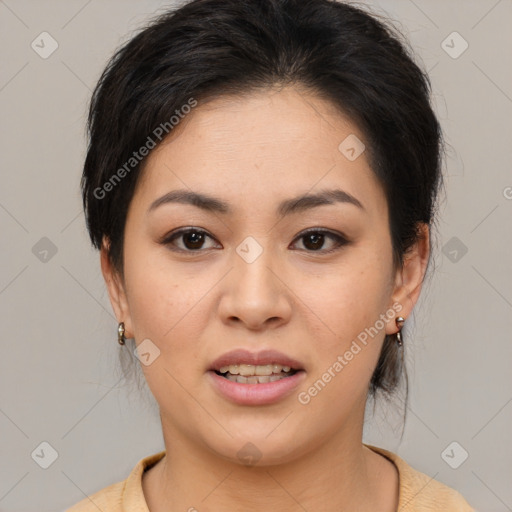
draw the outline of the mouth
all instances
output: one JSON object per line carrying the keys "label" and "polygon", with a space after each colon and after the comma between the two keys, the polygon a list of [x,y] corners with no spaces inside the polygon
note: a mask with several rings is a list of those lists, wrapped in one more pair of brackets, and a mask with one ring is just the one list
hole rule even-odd
{"label": "mouth", "polygon": [[224,399],[241,406],[263,406],[277,403],[288,398],[306,380],[306,369],[302,363],[281,353],[274,350],[263,350],[256,353],[241,348],[224,354],[215,360],[207,370],[208,380],[217,394]]}
{"label": "mouth", "polygon": [[264,384],[281,380],[292,376],[299,370],[294,368],[276,363],[262,365],[244,364],[238,364],[223,366],[216,370],[214,370],[216,374],[229,380],[241,384]]}

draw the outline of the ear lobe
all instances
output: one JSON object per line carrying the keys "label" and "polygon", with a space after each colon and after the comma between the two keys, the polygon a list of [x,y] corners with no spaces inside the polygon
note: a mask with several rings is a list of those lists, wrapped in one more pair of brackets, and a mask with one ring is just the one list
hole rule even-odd
{"label": "ear lobe", "polygon": [[124,284],[122,277],[119,273],[113,266],[109,256],[109,249],[110,245],[108,239],[104,236],[100,254],[100,261],[102,273],[104,278],[109,295],[110,301],[118,322],[124,322],[125,326],[125,332],[127,338],[133,337],[133,333],[131,319]]}
{"label": "ear lobe", "polygon": [[[410,248],[404,256],[404,261],[402,267],[396,271],[395,287],[392,296],[394,303],[398,303],[402,305],[399,315],[407,319],[410,315],[415,305],[419,298],[428,262],[430,251],[430,235],[429,226],[424,223],[418,223],[418,229],[419,233],[418,238],[414,245]],[[394,319],[386,327],[386,334],[393,334],[400,330],[396,327]]]}

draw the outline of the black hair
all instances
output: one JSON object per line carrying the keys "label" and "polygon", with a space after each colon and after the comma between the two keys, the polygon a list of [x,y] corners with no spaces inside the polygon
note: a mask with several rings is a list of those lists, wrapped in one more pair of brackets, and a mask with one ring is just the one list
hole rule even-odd
{"label": "black hair", "polygon": [[[113,266],[123,275],[123,237],[127,211],[146,159],[133,156],[139,148],[161,142],[156,133],[172,133],[172,128],[186,113],[185,105],[199,104],[215,97],[244,94],[276,86],[300,86],[329,101],[357,125],[365,137],[366,155],[386,194],[395,268],[402,264],[404,256],[421,235],[418,228],[422,222],[432,226],[438,190],[441,184],[442,132],[430,102],[431,85],[427,74],[415,63],[412,51],[401,33],[376,15],[350,4],[328,0],[194,0],[161,14],[115,53],[102,74],[92,96],[88,119],[89,143],[81,181],[86,220],[92,244],[100,250],[104,236],[108,243],[108,253]],[[386,335],[379,361],[371,380],[369,392],[373,396],[379,389],[390,395],[404,375],[403,350],[397,347],[395,336]]]}

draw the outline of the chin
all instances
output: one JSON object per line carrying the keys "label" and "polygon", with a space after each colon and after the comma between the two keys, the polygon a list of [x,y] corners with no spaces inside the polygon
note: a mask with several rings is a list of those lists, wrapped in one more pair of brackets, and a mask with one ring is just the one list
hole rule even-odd
{"label": "chin", "polygon": [[221,443],[211,440],[211,443],[205,440],[208,444],[211,451],[216,455],[228,461],[242,466],[253,467],[275,466],[292,462],[302,455],[306,450],[307,443],[300,441],[293,434],[289,434],[278,436],[275,431],[268,435],[269,430],[260,430],[257,434],[249,435],[241,435],[239,429],[237,435],[232,438],[224,439]]}

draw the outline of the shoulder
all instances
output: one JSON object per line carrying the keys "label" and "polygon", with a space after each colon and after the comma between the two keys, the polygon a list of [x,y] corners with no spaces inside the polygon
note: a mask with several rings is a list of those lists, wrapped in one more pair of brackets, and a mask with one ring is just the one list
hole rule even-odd
{"label": "shoulder", "polygon": [[96,512],[99,510],[107,510],[110,512],[122,512],[122,498],[124,489],[126,484],[126,480],[111,485],[85,498],[70,508],[66,509],[66,512]]}
{"label": "shoulder", "polygon": [[399,502],[398,509],[402,512],[432,512],[436,511],[451,512],[475,512],[475,509],[471,507],[460,493],[423,473],[414,469],[397,455],[384,449],[369,445],[364,445],[392,461],[398,469],[399,477]]}
{"label": "shoulder", "polygon": [[126,510],[136,510],[142,512],[148,511],[147,505],[144,496],[142,485],[142,476],[145,471],[165,456],[165,450],[140,459],[129,475],[125,480],[110,485],[83,499],[71,507],[65,510],[65,512],[98,512],[98,510],[113,512],[122,512]]}

